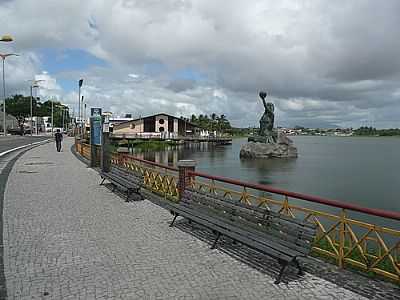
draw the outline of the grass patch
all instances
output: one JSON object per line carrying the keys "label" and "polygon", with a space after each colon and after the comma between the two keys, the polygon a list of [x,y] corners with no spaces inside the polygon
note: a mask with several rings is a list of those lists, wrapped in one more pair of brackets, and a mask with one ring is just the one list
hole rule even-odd
{"label": "grass patch", "polygon": [[174,146],[179,146],[178,142],[171,140],[138,140],[140,139],[130,140],[125,139],[117,141],[113,141],[111,145],[111,150],[116,152],[119,146],[120,147],[127,147],[130,149],[132,148],[137,149],[141,151],[160,151],[164,150],[169,147]]}

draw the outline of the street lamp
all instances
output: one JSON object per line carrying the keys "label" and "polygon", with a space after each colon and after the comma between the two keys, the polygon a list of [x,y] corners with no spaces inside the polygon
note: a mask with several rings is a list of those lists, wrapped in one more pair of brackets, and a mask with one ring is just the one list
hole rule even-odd
{"label": "street lamp", "polygon": [[81,95],[80,97],[81,92],[81,88],[83,84],[83,79],[80,79],[78,83],[79,88],[78,93],[78,112],[79,124],[78,122],[79,126],[79,132],[81,136]]}
{"label": "street lamp", "polygon": [[12,42],[13,40],[12,36],[8,35],[3,35],[0,39],[1,42]]}
{"label": "street lamp", "polygon": [[66,126],[64,125],[68,124],[68,120],[66,120],[67,114],[66,114],[68,107],[67,107],[63,105],[62,106],[61,112],[62,114],[62,122],[63,132],[66,131]]}
{"label": "street lamp", "polygon": [[53,137],[54,134],[54,111],[53,107],[54,99],[55,98],[51,97],[51,127],[52,125],[51,131]]}
{"label": "street lamp", "polygon": [[81,99],[81,119],[80,117],[81,125],[81,135],[84,136],[86,130],[84,116],[84,97],[82,94]]}
{"label": "street lamp", "polygon": [[[32,82],[30,86],[30,132],[31,136],[32,136],[33,120],[33,88],[39,88],[39,87],[38,83],[46,80],[29,80],[32,81]],[[36,122],[37,124],[37,119]],[[36,133],[37,135],[37,132]]]}
{"label": "street lamp", "polygon": [[[6,54],[0,54],[0,56],[2,59],[2,66],[3,84],[3,125],[4,137],[6,134],[6,100],[5,81],[5,59],[10,56],[20,56],[17,54],[13,53],[10,53]],[[7,41],[9,40],[5,40],[3,41]],[[5,37],[1,38],[4,39],[4,38]]]}

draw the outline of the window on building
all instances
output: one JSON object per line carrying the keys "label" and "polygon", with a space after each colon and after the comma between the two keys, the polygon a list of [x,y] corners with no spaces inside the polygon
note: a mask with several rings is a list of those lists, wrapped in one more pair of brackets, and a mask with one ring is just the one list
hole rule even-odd
{"label": "window on building", "polygon": [[131,129],[135,129],[135,124],[133,123],[131,123],[130,126]]}
{"label": "window on building", "polygon": [[164,124],[165,120],[164,122],[164,119],[160,119],[159,122],[159,124]]}
{"label": "window on building", "polygon": [[159,127],[159,131],[162,132],[164,132],[165,128],[164,130],[164,127]]}

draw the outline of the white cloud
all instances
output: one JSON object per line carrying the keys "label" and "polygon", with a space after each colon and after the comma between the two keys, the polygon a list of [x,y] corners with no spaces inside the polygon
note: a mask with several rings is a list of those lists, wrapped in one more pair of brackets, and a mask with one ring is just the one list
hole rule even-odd
{"label": "white cloud", "polygon": [[[29,55],[30,59],[18,60],[27,64],[23,67],[17,63],[7,65],[7,75],[16,70],[10,77],[10,91],[22,86],[21,82],[40,72],[41,64],[35,53],[39,48],[79,48],[107,61],[107,67],[101,71],[94,69],[84,70],[85,80],[84,93],[90,104],[101,105],[122,113],[132,111],[142,114],[165,110],[176,114],[196,112],[209,113],[224,113],[238,125],[253,123],[262,109],[257,94],[260,89],[267,89],[277,107],[279,123],[313,120],[341,124],[359,124],[365,114],[377,113],[377,118],[390,118],[380,110],[400,112],[397,104],[400,100],[398,85],[400,77],[400,38],[399,1],[389,0],[380,3],[369,1],[339,3],[334,1],[267,1],[253,0],[249,1],[193,0],[175,0],[153,1],[144,0],[62,1],[42,0],[39,5],[33,0],[16,0],[0,2],[0,28],[14,35],[16,42],[8,49]],[[176,73],[188,69],[203,75],[200,80],[193,74],[181,79]],[[77,94],[57,90],[72,105]],[[161,66],[152,71],[147,71],[151,65]],[[159,99],[156,106],[150,99]],[[58,77],[67,74],[49,74]],[[391,124],[399,127],[395,119]]]}

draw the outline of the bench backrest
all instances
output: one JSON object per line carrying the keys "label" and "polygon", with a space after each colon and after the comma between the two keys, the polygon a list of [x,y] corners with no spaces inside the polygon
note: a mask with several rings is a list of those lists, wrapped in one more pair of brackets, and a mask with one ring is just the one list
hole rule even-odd
{"label": "bench backrest", "polygon": [[121,167],[112,166],[111,171],[110,169],[111,174],[115,174],[115,175],[123,178],[138,184],[143,184],[143,175],[137,172],[120,168]]}
{"label": "bench backrest", "polygon": [[276,212],[267,209],[236,202],[230,200],[219,196],[198,191],[188,188],[183,194],[180,204],[222,220],[227,223],[245,230],[254,236],[264,237],[267,233],[270,239],[282,245],[298,251],[305,254],[309,254],[316,232],[316,225],[308,222],[304,222]]}

